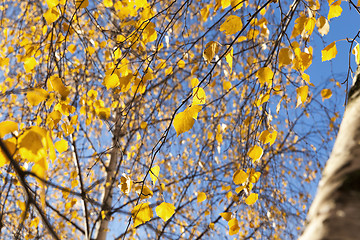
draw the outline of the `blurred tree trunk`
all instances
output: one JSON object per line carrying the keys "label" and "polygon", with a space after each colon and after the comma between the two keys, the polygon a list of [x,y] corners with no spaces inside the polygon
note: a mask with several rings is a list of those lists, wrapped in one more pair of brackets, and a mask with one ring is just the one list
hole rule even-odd
{"label": "blurred tree trunk", "polygon": [[359,239],[360,225],[360,85],[359,67],[356,76],[355,74],[354,84],[349,93],[349,99],[334,147],[330,157],[325,167],[321,181],[320,181],[317,193],[308,213],[305,230],[300,239],[303,240],[307,239],[311,240],[322,239]]}

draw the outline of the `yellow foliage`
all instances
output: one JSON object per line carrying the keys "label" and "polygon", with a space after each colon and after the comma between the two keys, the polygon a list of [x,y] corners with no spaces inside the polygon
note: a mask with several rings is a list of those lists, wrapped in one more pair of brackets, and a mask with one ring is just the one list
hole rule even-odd
{"label": "yellow foliage", "polygon": [[326,99],[330,98],[332,95],[332,91],[329,89],[324,89],[321,91],[322,101],[324,101]]}
{"label": "yellow foliage", "polygon": [[206,95],[204,89],[200,87],[197,87],[193,89],[193,104],[196,105],[200,105],[205,104],[206,99]]}
{"label": "yellow foliage", "polygon": [[231,35],[236,33],[240,31],[241,30],[243,25],[242,24],[241,18],[235,15],[230,15],[220,27],[220,31],[224,31],[226,35]]}
{"label": "yellow foliage", "polygon": [[153,217],[153,213],[151,208],[149,207],[149,203],[142,203],[140,204],[135,206],[131,212],[134,223],[134,227],[135,227],[148,221]]}
{"label": "yellow foliage", "polygon": [[175,129],[177,133],[177,135],[181,135],[180,134],[190,130],[192,127],[198,114],[201,109],[201,106],[199,105],[194,105],[190,107],[189,107],[183,112],[178,113],[175,117],[173,123]]}
{"label": "yellow foliage", "polygon": [[126,195],[128,195],[130,192],[132,185],[133,182],[132,181],[129,176],[124,173],[123,172],[121,179],[120,178],[120,182],[119,186],[122,192]]}
{"label": "yellow foliage", "polygon": [[206,200],[207,198],[206,194],[203,192],[198,192],[197,195],[197,202],[200,203]]}
{"label": "yellow foliage", "polygon": [[46,90],[39,88],[35,88],[27,92],[27,99],[32,106],[36,106],[43,101],[47,99],[49,95]]}
{"label": "yellow foliage", "polygon": [[272,80],[274,76],[274,74],[272,70],[268,67],[263,67],[258,70],[256,74],[256,78],[257,76],[262,87],[265,83],[269,85],[271,85],[272,84]]}
{"label": "yellow foliage", "polygon": [[217,53],[219,50],[219,46],[221,46],[218,42],[212,41],[210,41],[210,42],[206,44],[205,49],[203,53],[203,57],[206,63],[209,64],[213,58]]}
{"label": "yellow foliage", "polygon": [[254,145],[255,146],[251,147],[248,153],[248,156],[254,161],[258,160],[259,159],[260,159],[263,154],[263,150],[260,146]]}
{"label": "yellow foliage", "polygon": [[18,130],[18,124],[16,122],[10,121],[2,121],[4,122],[0,122],[0,137],[3,138],[6,134],[11,133]]}
{"label": "yellow foliage", "polygon": [[170,219],[175,212],[175,207],[174,205],[170,203],[163,202],[158,206],[157,206],[155,210],[157,215],[166,222],[169,218]]}
{"label": "yellow foliage", "polygon": [[336,46],[335,41],[333,42],[327,46],[321,51],[322,55],[322,61],[327,61],[332,59],[336,57],[337,53],[337,49]]}
{"label": "yellow foliage", "polygon": [[256,202],[258,198],[258,194],[254,193],[252,193],[246,198],[245,203],[248,205],[253,205],[255,202],[256,204]]}
{"label": "yellow foliage", "polygon": [[226,220],[227,221],[229,221],[231,219],[232,215],[232,213],[230,212],[222,212],[224,213],[220,213],[220,216]]}
{"label": "yellow foliage", "polygon": [[150,176],[152,180],[154,185],[155,185],[155,184],[157,180],[159,175],[160,168],[159,166],[156,166],[152,167],[150,172]]}
{"label": "yellow foliage", "polygon": [[237,170],[233,175],[233,182],[237,185],[241,184],[246,182],[248,178],[248,174],[246,173],[242,170]]}

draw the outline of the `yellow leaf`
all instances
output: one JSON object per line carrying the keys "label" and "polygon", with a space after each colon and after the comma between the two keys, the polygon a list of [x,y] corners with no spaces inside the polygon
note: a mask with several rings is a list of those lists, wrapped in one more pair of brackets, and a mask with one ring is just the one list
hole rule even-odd
{"label": "yellow leaf", "polygon": [[235,15],[230,15],[220,27],[220,31],[225,31],[226,36],[227,35],[231,35],[236,33],[240,31],[241,30],[243,25],[242,24],[241,18]]}
{"label": "yellow leaf", "polygon": [[252,205],[256,202],[258,198],[258,194],[254,193],[252,193],[246,198],[245,203],[248,205]]}
{"label": "yellow leaf", "polygon": [[214,230],[214,223],[210,223],[209,226],[210,229]]}
{"label": "yellow leaf", "polygon": [[262,132],[259,137],[259,140],[264,144],[270,143],[270,147],[275,141],[277,136],[277,131],[273,130],[271,132],[268,130],[266,130]]}
{"label": "yellow leaf", "polygon": [[82,8],[86,8],[89,4],[88,0],[75,0],[76,7],[77,9]]}
{"label": "yellow leaf", "polygon": [[241,8],[243,4],[244,1],[242,0],[231,0],[231,7],[233,7],[233,11],[235,11]]}
{"label": "yellow leaf", "polygon": [[175,117],[173,123],[175,129],[177,133],[177,136],[184,132],[189,131],[192,127],[195,121],[194,119],[197,119],[198,112],[201,110],[201,106],[197,105],[195,105],[188,108],[183,112],[178,113]]}
{"label": "yellow leaf", "polygon": [[355,54],[355,61],[357,64],[358,66],[360,63],[360,45],[358,44],[353,48],[352,53],[354,56]]}
{"label": "yellow leaf", "polygon": [[259,146],[255,145],[249,150],[248,155],[253,161],[255,161],[259,159],[260,159],[263,154],[263,149]]}
{"label": "yellow leaf", "polygon": [[199,84],[199,80],[196,78],[192,78],[191,81],[191,87],[194,88]]}
{"label": "yellow leaf", "polygon": [[236,185],[238,185],[244,183],[245,183],[248,178],[248,174],[246,173],[242,170],[237,170],[233,175],[233,180]]}
{"label": "yellow leaf", "polygon": [[31,58],[27,58],[24,63],[24,67],[26,72],[28,73],[32,71],[35,67],[37,63],[35,58],[33,57],[29,57]]}
{"label": "yellow leaf", "polygon": [[159,173],[160,169],[160,167],[159,166],[155,166],[153,167],[152,167],[150,172],[150,176],[152,180],[154,185],[155,185],[156,181],[158,178]]}
{"label": "yellow leaf", "polygon": [[229,221],[231,219],[232,213],[230,212],[225,212],[218,214],[227,221]]}
{"label": "yellow leaf", "polygon": [[49,8],[53,8],[57,6],[59,4],[59,0],[46,0],[46,2]]}
{"label": "yellow leaf", "polygon": [[[15,153],[16,147],[16,141],[17,141],[15,137],[5,140],[3,140],[3,142],[10,154],[13,155]],[[5,154],[5,151],[4,153],[1,147],[0,149],[0,167],[2,167],[6,164],[9,163],[9,160]],[[4,130],[1,127],[0,126],[0,131]]]}
{"label": "yellow leaf", "polygon": [[330,98],[332,95],[332,91],[329,89],[324,89],[321,91],[322,101],[324,101],[326,99]]}
{"label": "yellow leaf", "polygon": [[235,189],[235,192],[238,193],[242,191],[242,190],[246,188],[245,184],[244,186],[240,186]]}
{"label": "yellow leaf", "polygon": [[39,88],[35,88],[27,92],[27,99],[32,106],[36,106],[37,105],[43,101],[47,99],[48,95],[49,95],[46,90]]}
{"label": "yellow leaf", "polygon": [[148,125],[147,122],[141,122],[140,127],[141,129],[145,129],[147,126]]}
{"label": "yellow leaf", "polygon": [[182,60],[181,59],[178,63],[178,67],[181,68],[185,68],[185,62]]}
{"label": "yellow leaf", "polygon": [[153,213],[151,208],[149,207],[149,203],[142,203],[140,204],[135,206],[133,210],[131,211],[132,217],[134,221],[134,227],[135,227],[148,221],[153,217]]}
{"label": "yellow leaf", "polygon": [[114,88],[120,85],[120,80],[118,76],[115,73],[111,75],[106,75],[104,79],[103,84],[107,89]]}
{"label": "yellow leaf", "polygon": [[251,183],[256,183],[259,179],[261,175],[261,173],[259,172],[255,172],[253,173],[252,173],[249,179]]}
{"label": "yellow leaf", "polygon": [[113,6],[113,4],[112,0],[104,0],[103,2],[104,6],[109,8]]}
{"label": "yellow leaf", "polygon": [[43,16],[45,19],[47,24],[49,25],[56,21],[59,17],[60,15],[57,9],[55,8],[51,8],[47,10],[43,15]]}
{"label": "yellow leaf", "polygon": [[272,70],[268,67],[264,67],[260,69],[259,69],[256,74],[256,78],[257,76],[262,87],[266,82],[269,85],[271,85],[274,74]]}
{"label": "yellow leaf", "polygon": [[55,147],[56,149],[60,154],[66,151],[67,151],[68,147],[68,142],[66,140],[62,139],[60,140],[59,141],[55,143]]}
{"label": "yellow leaf", "polygon": [[2,138],[7,134],[18,130],[18,124],[16,122],[10,121],[2,121],[4,122],[0,122],[0,137]]}
{"label": "yellow leaf", "polygon": [[200,203],[206,200],[207,198],[205,193],[203,192],[198,192],[197,197],[197,202]]}
{"label": "yellow leaf", "polygon": [[214,41],[210,41],[210,42],[206,44],[205,49],[203,53],[203,57],[206,63],[209,64],[213,58],[217,53],[219,50],[220,43]]}
{"label": "yellow leaf", "polygon": [[61,78],[59,78],[57,74],[56,74],[52,76],[48,79],[47,86],[49,91],[55,91],[59,93],[63,98],[65,98],[69,95],[70,91],[63,83]]}
{"label": "yellow leaf", "polygon": [[155,24],[152,22],[148,22],[150,23],[146,23],[146,26],[144,30],[143,29],[142,38],[145,43],[146,43],[154,41],[157,39],[157,33],[155,29]]}
{"label": "yellow leaf", "polygon": [[193,89],[193,104],[196,105],[200,105],[205,104],[206,99],[206,95],[204,89],[200,87],[197,87]]}
{"label": "yellow leaf", "polygon": [[329,7],[328,20],[333,19],[331,18],[339,17],[341,15],[342,11],[342,9],[340,5],[341,5],[341,0],[339,0],[335,2],[331,5]]}
{"label": "yellow leaf", "polygon": [[233,235],[238,233],[240,229],[239,224],[238,226],[238,221],[235,217],[234,219],[232,219],[228,221],[229,229],[229,235]]}
{"label": "yellow leaf", "polygon": [[189,109],[188,107],[187,113],[188,111],[188,114],[196,120],[199,112],[201,111],[202,107],[199,105],[192,105]]}
{"label": "yellow leaf", "polygon": [[135,189],[136,193],[140,196],[141,199],[151,198],[153,195],[153,191],[149,189],[146,185],[138,185]]}
{"label": "yellow leaf", "polygon": [[279,57],[279,67],[280,67],[291,64],[292,63],[293,55],[292,51],[288,48],[282,48],[281,50],[280,48],[278,59]]}
{"label": "yellow leaf", "polygon": [[170,203],[163,202],[158,206],[157,206],[155,210],[156,210],[156,214],[162,219],[166,222],[167,220],[171,218],[171,217],[175,212],[175,207],[174,205]]}
{"label": "yellow leaf", "polygon": [[223,85],[224,90],[229,91],[227,90],[231,89],[232,85],[230,81],[225,81],[224,80]]}
{"label": "yellow leaf", "polygon": [[229,65],[230,69],[230,73],[232,72],[233,58],[233,49],[231,46],[231,48],[228,53],[227,53],[225,57],[226,61]]}
{"label": "yellow leaf", "polygon": [[120,182],[119,186],[122,192],[126,195],[128,195],[130,192],[132,185],[132,181],[129,176],[128,176],[124,173],[123,172],[121,179],[120,178]]}
{"label": "yellow leaf", "polygon": [[301,103],[305,103],[308,95],[308,86],[303,86],[301,87],[300,87],[296,89],[297,95],[297,102],[296,107],[298,107]]}
{"label": "yellow leaf", "polygon": [[337,53],[337,49],[336,47],[335,40],[334,42],[330,44],[321,51],[322,55],[322,61],[327,61],[332,59],[336,57]]}
{"label": "yellow leaf", "polygon": [[316,25],[318,29],[318,32],[323,36],[327,34],[329,32],[330,26],[328,20],[324,17],[322,16],[318,18],[316,22]]}

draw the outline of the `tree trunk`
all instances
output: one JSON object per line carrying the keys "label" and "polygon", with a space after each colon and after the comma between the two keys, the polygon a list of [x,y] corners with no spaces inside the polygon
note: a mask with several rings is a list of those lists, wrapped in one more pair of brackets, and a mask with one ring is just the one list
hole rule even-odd
{"label": "tree trunk", "polygon": [[351,89],[349,95],[349,99],[334,147],[330,157],[324,169],[322,178],[320,182],[316,196],[309,210],[305,230],[300,238],[301,240],[334,239],[359,239],[360,227],[360,87],[359,89],[360,82],[359,67],[357,73],[354,79],[355,84]]}

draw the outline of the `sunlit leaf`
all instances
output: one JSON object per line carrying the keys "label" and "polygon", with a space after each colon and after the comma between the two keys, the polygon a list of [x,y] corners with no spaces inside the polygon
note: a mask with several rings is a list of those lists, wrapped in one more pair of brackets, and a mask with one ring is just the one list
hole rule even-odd
{"label": "sunlit leaf", "polygon": [[174,205],[170,203],[163,202],[158,206],[157,206],[155,210],[157,215],[166,222],[169,218],[170,219],[175,212],[175,207]]}
{"label": "sunlit leaf", "polygon": [[134,227],[136,227],[148,221],[153,217],[153,213],[151,208],[149,207],[149,203],[142,203],[140,204],[135,206],[131,212],[134,223]]}
{"label": "sunlit leaf", "polygon": [[69,95],[70,91],[63,83],[61,78],[57,75],[53,75],[48,79],[47,86],[49,91],[55,91],[59,93],[63,98],[67,97]]}
{"label": "sunlit leaf", "polygon": [[146,123],[148,122],[141,122],[140,127],[142,129],[146,129],[148,124]]}
{"label": "sunlit leaf", "polygon": [[360,46],[359,44],[355,44],[357,45],[353,48],[352,53],[355,57],[355,61],[357,64],[358,66],[360,63]]}
{"label": "sunlit leaf", "polygon": [[104,6],[109,8],[113,6],[113,4],[112,0],[103,0],[103,2]]}
{"label": "sunlit leaf", "polygon": [[37,64],[37,62],[35,58],[33,57],[29,57],[31,58],[27,58],[24,63],[24,67],[26,72],[28,73],[32,71],[35,67]]}
{"label": "sunlit leaf", "polygon": [[228,221],[229,229],[229,235],[234,235],[238,233],[240,229],[238,222],[239,221],[235,218],[232,219]]}
{"label": "sunlit leaf", "polygon": [[259,69],[256,74],[256,77],[258,77],[260,84],[263,85],[266,83],[269,85],[271,85],[274,74],[272,70],[268,67],[264,67],[260,69]]}
{"label": "sunlit leaf", "polygon": [[248,205],[252,205],[256,202],[258,198],[258,194],[254,193],[252,193],[246,198],[245,203]]}
{"label": "sunlit leaf", "polygon": [[156,181],[157,181],[160,169],[160,167],[159,166],[156,166],[152,167],[150,172],[150,176],[152,180],[154,185],[155,185]]}
{"label": "sunlit leaf", "polygon": [[49,8],[51,8],[55,7],[59,4],[59,0],[46,0],[46,2]]}
{"label": "sunlit leaf", "polygon": [[[15,152],[16,150],[16,140],[14,136],[13,138],[5,140],[2,140],[7,149],[12,156]],[[9,159],[6,155],[4,151],[0,147],[0,167],[3,167],[4,165],[9,163]],[[0,132],[2,130],[1,126],[0,128]]]}
{"label": "sunlit leaf", "polygon": [[114,88],[120,85],[120,80],[116,73],[109,75],[105,76],[103,83],[103,84],[107,89]]}
{"label": "sunlit leaf", "polygon": [[297,102],[296,107],[297,107],[303,103],[305,103],[308,95],[308,86],[304,85],[306,86],[302,86],[296,89],[297,95]]}
{"label": "sunlit leaf", "polygon": [[291,64],[292,62],[293,57],[293,53],[292,53],[291,49],[287,48],[281,48],[279,52],[279,57],[278,55],[279,61],[278,59],[279,65],[279,67],[285,66]]}
{"label": "sunlit leaf", "polygon": [[182,60],[181,59],[178,63],[178,67],[181,68],[185,68],[185,62]]}
{"label": "sunlit leaf", "polygon": [[206,200],[207,198],[206,194],[203,192],[198,192],[197,197],[197,202],[200,203]]}
{"label": "sunlit leaf", "polygon": [[227,35],[231,35],[236,33],[240,31],[241,30],[243,25],[242,24],[241,18],[235,15],[230,15],[220,27],[220,31],[225,31],[226,36]]}
{"label": "sunlit leaf", "polygon": [[254,161],[258,160],[259,159],[260,159],[263,154],[263,150],[260,146],[254,145],[255,146],[251,147],[248,153],[248,156]]}
{"label": "sunlit leaf", "polygon": [[200,105],[205,104],[206,99],[206,95],[204,89],[200,87],[197,87],[193,89],[193,104],[196,105]]}
{"label": "sunlit leaf", "polygon": [[322,55],[322,61],[327,61],[332,59],[336,57],[337,53],[337,50],[335,42],[333,42],[330,44],[321,51]]}
{"label": "sunlit leaf", "polygon": [[68,142],[64,139],[62,139],[60,140],[55,143],[55,147],[56,149],[60,154],[66,151],[67,151],[68,147]]}
{"label": "sunlit leaf", "polygon": [[75,0],[76,8],[85,8],[89,5],[89,1],[87,0]]}
{"label": "sunlit leaf", "polygon": [[197,115],[200,110],[201,110],[201,106],[197,105],[195,105],[188,108],[184,111],[177,114],[174,119],[173,124],[175,129],[177,133],[177,135],[181,135],[180,134],[190,130],[192,127],[195,121],[196,118],[197,120]]}
{"label": "sunlit leaf", "polygon": [[219,50],[220,43],[214,41],[210,41],[210,42],[206,44],[205,49],[203,53],[203,57],[206,63],[209,64],[214,57],[217,53]]}
{"label": "sunlit leaf", "polygon": [[123,172],[121,179],[120,177],[120,182],[119,186],[122,192],[126,195],[128,195],[130,192],[132,185],[133,182],[132,181],[128,175],[124,173]]}
{"label": "sunlit leaf", "polygon": [[323,89],[321,92],[322,100],[324,101],[326,99],[330,98],[332,95],[332,91],[329,89]]}
{"label": "sunlit leaf", "polygon": [[233,49],[231,46],[231,48],[228,52],[225,57],[226,61],[229,65],[230,70],[230,74],[232,72],[233,60]]}
{"label": "sunlit leaf", "polygon": [[153,192],[150,188],[145,185],[139,184],[141,185],[136,186],[135,190],[138,195],[139,195],[141,199],[145,199],[150,198],[153,196]]}
{"label": "sunlit leaf", "polygon": [[56,8],[51,8],[47,10],[43,15],[45,19],[47,24],[49,25],[56,21],[59,18],[60,14]]}
{"label": "sunlit leaf", "polygon": [[221,215],[220,216],[226,220],[227,221],[229,221],[231,219],[232,213],[230,212],[223,212],[219,214]]}
{"label": "sunlit leaf", "polygon": [[4,122],[0,122],[0,137],[2,138],[7,134],[18,130],[18,124],[16,122],[10,121],[2,121]]}
{"label": "sunlit leaf", "polygon": [[340,5],[341,5],[341,0],[339,0],[335,2],[331,5],[329,7],[328,20],[333,19],[331,18],[339,17],[341,15],[342,11],[342,9]]}
{"label": "sunlit leaf", "polygon": [[49,95],[47,91],[43,89],[39,88],[35,88],[26,93],[27,99],[32,106],[36,106],[43,101],[47,99]]}
{"label": "sunlit leaf", "polygon": [[246,173],[242,170],[237,170],[233,175],[233,182],[237,185],[239,185],[247,181],[248,177],[248,174]]}
{"label": "sunlit leaf", "polygon": [[273,130],[271,130],[273,131],[265,130],[260,134],[259,139],[263,144],[265,144],[269,143],[270,145],[270,146],[275,142],[277,135],[277,131]]}
{"label": "sunlit leaf", "polygon": [[317,29],[318,27],[318,32],[323,36],[327,34],[329,32],[330,26],[328,21],[325,17],[321,16],[317,19],[316,23]]}

